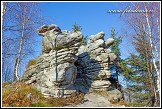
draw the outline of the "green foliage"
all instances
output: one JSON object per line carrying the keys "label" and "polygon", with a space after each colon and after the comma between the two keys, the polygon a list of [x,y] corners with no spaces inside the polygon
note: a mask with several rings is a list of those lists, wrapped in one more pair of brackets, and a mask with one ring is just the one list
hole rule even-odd
{"label": "green foliage", "polygon": [[122,42],[122,40],[121,36],[117,37],[116,38],[117,33],[113,27],[111,31],[111,36],[114,40],[114,42],[111,46],[110,48],[113,53],[116,53],[114,54],[118,57],[116,58],[120,58],[121,55],[119,46]]}
{"label": "green foliage", "polygon": [[153,89],[151,84],[153,84],[153,79],[150,75],[152,74],[153,76],[153,69],[150,68],[151,63],[151,57],[150,53],[149,48],[147,45],[147,41],[144,37],[144,35],[141,35],[141,37],[135,38],[133,43],[135,46],[135,48],[138,53],[139,54],[129,54],[131,55],[120,63],[121,65],[122,73],[128,82],[127,87],[127,89],[133,93],[133,94],[131,97],[132,100],[133,98],[133,106],[150,106],[150,104],[147,104],[152,96],[153,96]]}
{"label": "green foliage", "polygon": [[[120,63],[122,59],[120,57],[121,55],[119,46],[122,42],[122,40],[121,36],[117,37],[116,38],[117,33],[113,27],[111,31],[111,36],[114,40],[114,42],[110,47],[111,51],[117,56],[117,58],[114,62],[110,67],[110,68],[112,72],[112,76],[114,79],[115,77],[118,83],[118,75],[122,73],[121,72]],[[117,87],[118,89],[118,84]]]}
{"label": "green foliage", "polygon": [[[77,32],[82,30],[81,26],[76,23],[75,22],[73,26],[72,24],[72,30],[73,32]],[[88,36],[83,36],[82,41],[79,43],[82,45],[87,45],[87,40]]]}
{"label": "green foliage", "polygon": [[76,23],[75,22],[73,26],[72,24],[72,30],[75,32],[81,31],[82,30],[81,26]]}
{"label": "green foliage", "polygon": [[[150,93],[150,87],[151,89],[150,82],[151,81],[148,74],[147,69],[148,68],[142,66],[146,66],[146,62],[144,65],[143,61],[145,60],[141,60],[140,56],[138,55],[131,54],[133,55],[129,56],[126,60],[125,58],[125,62],[122,62],[123,66],[122,65],[123,73],[124,77],[129,81],[127,88],[129,88],[130,91],[133,92],[132,99],[134,99],[133,106],[142,106],[146,105],[149,99],[152,95],[152,93]],[[125,64],[127,65],[124,65]]]}
{"label": "green foliage", "polygon": [[146,39],[145,37],[147,36],[145,34],[142,30],[140,36],[135,36],[133,37],[134,39],[132,44],[135,46],[135,50],[137,51],[137,54],[130,54],[130,56],[125,59],[121,59],[120,56],[120,50],[119,46],[122,41],[122,38],[120,37],[117,38],[115,37],[117,33],[116,34],[115,29],[112,29],[111,34],[112,38],[116,39],[111,47],[111,51],[115,53],[117,56],[117,58],[111,68],[112,69],[115,71],[116,75],[120,73],[123,75],[126,81],[127,89],[130,94],[130,92],[132,93],[130,97],[130,99],[133,99],[133,106],[149,106],[152,104],[147,104],[150,100],[150,96],[151,98],[154,94],[153,89],[154,79],[154,69],[150,67],[152,66],[151,55],[148,44],[149,43]]}
{"label": "green foliage", "polygon": [[28,68],[33,65],[36,65],[36,60],[35,59],[31,59],[31,61],[30,59],[27,65],[27,69]]}
{"label": "green foliage", "polygon": [[81,42],[81,45],[87,45],[87,40],[88,36],[84,36]]}

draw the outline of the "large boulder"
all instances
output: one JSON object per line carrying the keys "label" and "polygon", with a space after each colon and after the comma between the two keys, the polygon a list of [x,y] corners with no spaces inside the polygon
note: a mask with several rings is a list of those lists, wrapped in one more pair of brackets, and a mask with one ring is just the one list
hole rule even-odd
{"label": "large boulder", "polygon": [[47,26],[45,25],[39,28],[38,30],[38,34],[43,36],[42,47],[43,45],[43,52],[49,53],[49,51],[53,50],[51,49],[55,50],[59,50],[65,48],[69,48],[71,46],[75,46],[76,48],[80,46],[80,43],[77,43],[81,41],[82,37],[82,33],[78,31],[79,32],[75,32],[61,31],[61,30],[57,25],[51,24],[53,25]]}

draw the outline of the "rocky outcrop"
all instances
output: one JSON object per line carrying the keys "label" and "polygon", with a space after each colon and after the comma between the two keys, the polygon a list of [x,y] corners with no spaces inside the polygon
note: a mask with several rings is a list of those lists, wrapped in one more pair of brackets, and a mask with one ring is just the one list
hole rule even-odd
{"label": "rocky outcrop", "polygon": [[[86,93],[96,91],[109,91],[112,93],[109,98],[112,99],[116,99],[121,98],[120,92],[116,90],[112,92],[111,91],[112,89],[111,87],[110,89],[111,83],[109,79],[111,75],[110,66],[117,56],[108,49],[113,43],[114,39],[110,38],[104,41],[104,37],[105,33],[101,32],[95,35],[91,35],[87,45],[80,45],[82,40],[82,33],[78,31],[78,32],[63,31],[56,25],[51,25],[47,26],[45,25],[40,27],[38,31],[39,35],[43,36],[42,45],[42,52],[36,60],[36,64],[28,67],[23,75],[23,81],[27,84],[34,84],[34,86],[46,96],[61,97],[66,97],[72,93],[76,91]],[[116,96],[113,95],[115,93]]]}
{"label": "rocky outcrop", "polygon": [[75,63],[76,66],[79,74],[78,78],[82,78],[85,82],[86,85],[88,85],[89,91],[100,90],[108,90],[109,86],[110,88],[111,83],[112,82],[108,81],[108,77],[109,79],[111,75],[111,72],[109,68],[109,65],[116,59],[116,55],[109,50],[108,51],[108,47],[113,44],[114,40],[115,39],[110,38],[106,40],[108,41],[104,41],[104,34],[105,33],[101,32],[95,35],[91,35],[87,45],[84,45],[79,48],[78,53],[78,59]]}
{"label": "rocky outcrop", "polygon": [[114,107],[114,105],[105,97],[95,93],[89,93],[91,94],[86,94],[84,98],[85,98],[84,102],[79,104],[73,107]]}
{"label": "rocky outcrop", "polygon": [[77,73],[77,69],[74,63],[78,58],[76,54],[80,45],[80,41],[82,40],[82,36],[81,32],[77,32],[61,31],[61,29],[56,25],[51,25],[49,26],[43,26],[39,28],[38,33],[38,34],[43,36],[42,47],[42,53],[36,60],[36,65],[33,65],[26,69],[25,73],[23,75],[23,80],[28,84],[34,84],[38,90],[40,90],[44,95],[56,97],[65,96],[73,92],[74,91],[66,91],[67,88],[72,84],[73,84],[76,78]]}

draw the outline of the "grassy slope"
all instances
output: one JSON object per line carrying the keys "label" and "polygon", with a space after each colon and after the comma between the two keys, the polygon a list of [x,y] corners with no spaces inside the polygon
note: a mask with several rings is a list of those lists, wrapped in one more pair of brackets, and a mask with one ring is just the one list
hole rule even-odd
{"label": "grassy slope", "polygon": [[[21,82],[15,84],[7,83],[3,83],[2,86],[2,106],[5,107],[60,107],[65,106],[69,104],[77,104],[81,102],[84,98],[84,94],[80,93],[73,93],[70,97],[64,98],[48,98],[42,97],[44,96],[33,87],[31,85],[27,85]],[[31,93],[32,95],[32,100],[30,100],[27,98],[27,94],[28,94]]]}
{"label": "grassy slope", "polygon": [[[38,91],[33,87],[31,85],[27,85],[22,82],[19,82],[15,84],[11,84],[10,82],[7,82],[2,84],[2,106],[5,107],[60,107],[65,106],[70,104],[74,104],[75,105],[80,103],[84,98],[84,94],[82,93],[73,93],[70,97],[64,98],[46,98]],[[112,103],[116,105],[116,106],[120,106],[125,105],[126,107],[130,107],[132,105],[122,100],[118,101],[120,102],[113,101],[109,101]],[[97,93],[105,97],[109,96],[108,95],[108,92],[102,91],[97,91],[93,93]],[[32,95],[32,100],[30,100],[27,98],[27,94],[28,94],[31,93]]]}

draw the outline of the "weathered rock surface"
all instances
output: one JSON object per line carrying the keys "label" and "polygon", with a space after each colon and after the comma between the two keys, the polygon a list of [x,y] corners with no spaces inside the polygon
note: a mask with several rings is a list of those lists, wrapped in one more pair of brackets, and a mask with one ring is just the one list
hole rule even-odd
{"label": "weathered rock surface", "polygon": [[23,76],[23,80],[28,84],[35,84],[36,88],[41,91],[44,95],[49,96],[57,97],[69,95],[71,93],[75,91],[76,90],[69,90],[71,91],[65,90],[72,84],[73,84],[76,78],[77,73],[77,69],[74,63],[78,58],[76,54],[80,45],[80,41],[82,40],[82,36],[81,32],[75,32],[61,31],[61,30],[57,25],[53,25],[47,26],[43,25],[45,26],[40,27],[38,31],[38,34],[43,36],[42,47],[42,53],[36,60],[36,65],[33,65],[26,69],[26,70]]}
{"label": "weathered rock surface", "polygon": [[119,90],[115,89],[113,90],[109,90],[108,93],[109,93],[108,96],[108,100],[113,100],[117,102],[122,98],[122,94]]}
{"label": "weathered rock surface", "polygon": [[114,106],[107,98],[95,93],[89,93],[87,94],[86,94],[84,98],[85,100],[84,99],[83,103],[81,103],[73,107],[114,107]]}
{"label": "weathered rock surface", "polygon": [[108,77],[109,79],[111,75],[111,71],[109,69],[110,63],[114,61],[116,59],[116,55],[110,51],[107,50],[108,47],[113,44],[114,40],[114,39],[111,38],[106,41],[104,41],[104,35],[106,35],[102,32],[99,33],[95,35],[91,35],[87,45],[84,45],[79,48],[78,53],[78,59],[75,63],[76,67],[77,65],[78,74],[79,72],[79,77],[77,78],[83,78],[85,82],[86,86],[87,84],[89,88],[89,91],[100,90],[108,90],[111,84],[108,80]]}
{"label": "weathered rock surface", "polygon": [[[47,26],[45,25],[39,28],[38,30],[38,34],[43,36],[42,47],[43,45],[43,52],[46,52],[47,53],[52,50],[59,50],[64,48],[68,48],[71,47],[69,48],[76,50],[73,52],[77,52],[78,47],[80,46],[80,42],[82,38],[82,36],[81,32],[77,31],[79,32],[60,31],[62,30],[56,25],[52,24],[53,25]],[[62,51],[64,51],[63,49]]]}
{"label": "weathered rock surface", "polygon": [[[23,79],[26,84],[34,84],[38,90],[42,92],[45,96],[62,97],[67,97],[72,93],[76,91],[87,93],[92,92],[97,90],[102,91],[110,91],[110,95],[109,98],[117,100],[122,97],[120,91],[115,90],[111,92],[111,82],[109,81],[110,75],[111,77],[110,64],[116,59],[116,55],[108,49],[113,43],[114,39],[110,38],[104,41],[104,37],[105,33],[101,32],[95,35],[91,35],[87,45],[80,45],[82,40],[82,32],[71,32],[62,30],[56,25],[53,24],[48,26],[45,25],[39,28],[38,33],[39,35],[43,36],[42,45],[42,53],[38,56],[36,60],[36,64],[28,67],[23,75]],[[98,95],[90,95],[85,95],[85,98],[90,96],[91,100],[83,106],[89,106],[102,107],[106,106],[111,103]],[[90,101],[97,98],[101,98],[101,102],[98,104],[96,101]],[[79,106],[82,107],[82,104]]]}
{"label": "weathered rock surface", "polygon": [[112,93],[110,92],[112,91],[108,91],[108,94],[109,92],[108,96],[104,96],[97,93],[92,92],[94,93],[89,93],[85,94],[84,99],[82,102],[76,105],[72,105],[66,106],[64,107],[126,107],[124,105],[120,106],[118,104],[118,106],[114,104],[113,104],[109,101],[113,100],[114,102],[115,99],[111,97],[113,96],[117,96],[115,95],[116,91],[116,88],[115,90],[111,90],[113,91],[111,92],[115,91],[115,93]]}

